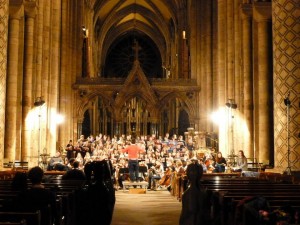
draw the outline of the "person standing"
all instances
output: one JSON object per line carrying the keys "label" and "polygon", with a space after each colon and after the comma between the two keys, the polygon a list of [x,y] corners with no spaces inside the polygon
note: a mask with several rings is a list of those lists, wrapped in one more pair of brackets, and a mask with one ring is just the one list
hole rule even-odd
{"label": "person standing", "polygon": [[74,147],[73,144],[72,140],[69,140],[69,143],[67,144],[65,149],[67,153],[67,159],[70,160],[70,159],[75,157]]}
{"label": "person standing", "polygon": [[139,160],[138,162],[139,155],[140,153],[144,153],[146,151],[140,147],[135,143],[135,139],[134,138],[131,140],[131,144],[121,151],[124,153],[127,153],[128,155],[128,163],[130,180],[133,182],[137,182],[138,181],[139,169]]}
{"label": "person standing", "polygon": [[182,208],[179,221],[179,225],[207,225],[211,224],[209,216],[210,215],[209,198],[207,193],[205,189],[201,186],[200,181],[203,174],[203,170],[202,166],[195,161],[188,165],[186,172],[189,184],[188,188],[183,192],[182,197]]}

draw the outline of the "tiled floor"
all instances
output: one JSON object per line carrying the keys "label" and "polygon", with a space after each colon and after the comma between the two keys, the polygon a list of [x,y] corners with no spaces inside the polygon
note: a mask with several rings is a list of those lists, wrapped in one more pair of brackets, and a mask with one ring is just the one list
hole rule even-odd
{"label": "tiled floor", "polygon": [[179,219],[181,210],[181,203],[175,197],[171,196],[169,192],[165,190],[161,191],[149,191],[145,194],[131,194],[127,191],[120,190],[116,192],[116,201],[114,213],[113,218],[111,225],[176,225],[179,223]]}

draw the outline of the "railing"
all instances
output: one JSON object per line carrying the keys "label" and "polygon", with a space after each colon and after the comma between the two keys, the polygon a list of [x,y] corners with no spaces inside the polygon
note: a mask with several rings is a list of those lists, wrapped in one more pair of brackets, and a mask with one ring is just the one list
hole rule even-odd
{"label": "railing", "polygon": [[[92,77],[90,78],[77,78],[75,84],[76,85],[123,85],[126,79],[127,78],[110,78],[96,77]],[[170,79],[162,78],[149,78],[148,80],[151,85],[168,86],[172,85],[181,86],[196,86],[197,84],[196,80],[194,79],[186,79],[182,78],[174,79],[168,78]]]}

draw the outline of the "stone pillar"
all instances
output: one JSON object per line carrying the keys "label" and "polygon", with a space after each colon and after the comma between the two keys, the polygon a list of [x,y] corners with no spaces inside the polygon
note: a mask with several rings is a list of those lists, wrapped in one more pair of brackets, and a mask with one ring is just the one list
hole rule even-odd
{"label": "stone pillar", "polygon": [[22,141],[21,160],[24,161],[28,161],[28,153],[30,153],[31,145],[31,135],[32,129],[31,129],[33,121],[29,121],[29,114],[33,104],[32,100],[33,98],[32,94],[33,72],[33,57],[34,51],[33,47],[34,43],[34,25],[36,13],[36,2],[26,2],[25,7],[25,18],[26,16],[25,24],[25,32],[24,55],[24,67],[23,86],[22,107],[23,119],[22,134],[21,132],[22,137]]}
{"label": "stone pillar", "polygon": [[[275,167],[285,170],[288,166],[288,146],[290,151],[290,166],[292,170],[300,170],[300,143],[299,132],[300,116],[299,103],[300,81],[300,68],[299,51],[300,47],[299,36],[300,31],[299,16],[299,0],[273,0],[272,6],[273,32],[273,43],[274,83],[274,115],[275,163]],[[291,103],[289,113],[289,129],[287,127],[287,107],[284,103],[284,99],[288,96]],[[287,138],[287,130],[289,133],[289,141]]]}
{"label": "stone pillar", "polygon": [[244,147],[243,145],[244,152],[247,157],[254,157],[254,149],[253,144],[254,140],[253,129],[253,78],[252,74],[253,72],[252,68],[253,64],[252,57],[252,4],[244,4],[241,6],[242,22],[242,65],[243,83],[243,87],[244,103],[243,101],[244,109],[244,117],[246,128],[244,131]]}
{"label": "stone pillar", "polygon": [[[69,1],[62,1],[62,33],[61,44],[62,48],[61,52],[61,57],[60,80],[60,84],[59,109],[59,113],[63,115],[67,118],[71,118],[71,115],[67,115],[67,108],[71,108],[71,104],[68,103],[67,98],[67,89],[70,85],[67,81],[67,76],[71,76],[68,72],[70,67],[69,66],[69,62],[70,60],[68,52],[69,47],[69,43],[70,31],[68,21],[69,17],[68,16],[68,7]],[[69,120],[64,121],[64,125],[63,126],[59,126],[59,130],[58,135],[59,133],[58,141],[63,144],[67,143],[67,139],[72,139],[70,131],[70,124],[71,120],[67,119]],[[94,126],[92,127],[96,128],[96,122],[97,121],[93,120]],[[99,131],[96,129],[94,129],[94,131]],[[98,117],[93,117],[96,118]]]}
{"label": "stone pillar", "polygon": [[257,56],[258,68],[257,80],[258,88],[258,102],[257,106],[258,110],[258,138],[257,136],[258,144],[258,148],[256,157],[260,162],[268,164],[270,159],[270,151],[273,147],[272,132],[272,109],[273,111],[272,102],[272,63],[269,61],[272,57],[272,49],[271,42],[272,38],[271,27],[271,2],[255,2],[254,5],[254,18],[257,23]]}
{"label": "stone pillar", "polygon": [[206,13],[205,8],[206,2],[204,1],[199,1],[199,10],[200,8],[199,17],[200,23],[199,30],[199,43],[200,47],[197,52],[198,55],[200,55],[200,60],[196,63],[200,65],[199,68],[199,74],[198,72],[200,89],[199,102],[199,122],[200,120],[199,126],[200,130],[202,130],[206,129],[206,123],[207,107],[206,109],[207,100],[206,96],[207,92],[207,76],[205,72],[206,66],[206,54],[207,52],[205,50],[207,46],[206,47],[206,42],[205,35],[206,37],[205,28],[207,21]]}
{"label": "stone pillar", "polygon": [[212,115],[213,105],[213,88],[212,61],[212,11],[212,3],[211,1],[207,1],[205,7],[206,14],[205,37],[206,47],[205,45],[206,58],[205,63],[206,61],[205,68],[205,73],[207,77],[206,84],[206,127],[205,131],[210,132],[212,132],[212,122],[210,119],[211,113]]}
{"label": "stone pillar", "polygon": [[0,169],[1,169],[3,165],[4,151],[5,147],[4,143],[5,129],[5,122],[6,90],[6,85],[7,63],[7,53],[8,37],[7,39],[8,33],[8,20],[9,10],[8,1],[6,0],[0,0],[0,28],[1,32],[0,39],[0,47],[1,45],[0,52],[0,144]]}
{"label": "stone pillar", "polygon": [[49,92],[48,107],[49,105],[48,112],[48,129],[47,138],[48,144],[51,154],[54,154],[56,150],[58,137],[57,132],[57,127],[56,118],[58,111],[58,103],[59,85],[60,63],[60,51],[61,45],[60,41],[61,35],[61,0],[52,0],[51,3],[52,8],[51,11],[51,52],[50,69],[51,73],[49,77],[49,83],[50,87]]}
{"label": "stone pillar", "polygon": [[227,93],[227,98],[236,101],[234,98],[235,97],[234,93],[235,89],[235,82],[234,75],[235,77],[234,70],[234,13],[233,9],[234,7],[233,5],[234,1],[232,0],[228,0],[230,1],[226,1],[226,7],[225,5],[226,13],[226,29],[225,31],[226,39],[225,41],[226,47],[223,51],[225,52],[226,56],[226,69],[227,85],[226,89]]}
{"label": "stone pillar", "polygon": [[36,39],[37,43],[36,44],[36,83],[35,88],[36,92],[35,93],[35,97],[41,97],[42,95],[41,86],[42,78],[42,74],[44,74],[44,70],[42,62],[43,58],[42,59],[43,53],[43,29],[44,15],[43,10],[44,12],[44,1],[39,1],[36,23],[37,24]]}
{"label": "stone pillar", "polygon": [[15,5],[10,6],[10,10],[9,14],[10,16],[9,20],[8,47],[8,65],[7,82],[6,105],[5,128],[5,135],[4,146],[5,144],[4,158],[6,158],[10,161],[15,161],[16,137],[17,139],[16,132],[17,110],[18,99],[17,101],[18,85],[18,79],[19,57],[19,48],[20,20],[23,15],[24,10],[23,9],[22,1],[18,2],[15,2]]}
{"label": "stone pillar", "polygon": [[[225,79],[227,75],[226,68],[225,54],[226,50],[226,0],[219,0],[218,3],[218,16],[217,20],[218,28],[217,38],[218,36],[217,45],[218,46],[217,53],[217,67],[218,73],[217,77],[218,105],[218,109],[224,112],[225,104],[227,100],[226,97],[225,87],[226,82]],[[227,155],[224,153],[229,153],[229,148],[228,144],[229,140],[228,135],[229,130],[226,124],[219,124],[219,148],[223,155]]]}
{"label": "stone pillar", "polygon": [[[47,110],[49,102],[49,98],[50,82],[49,83],[50,77],[50,63],[51,49],[50,45],[51,41],[50,37],[51,27],[51,12],[52,8],[50,3],[52,1],[43,1],[43,7],[39,9],[39,16],[43,17],[42,24],[39,25],[39,30],[42,32],[41,43],[38,45],[41,46],[41,56],[42,64],[41,73],[38,69],[37,73],[37,97],[43,97],[45,101],[45,105],[41,111],[40,124],[41,135],[40,144],[41,148],[46,148],[47,154],[51,154],[51,150],[49,146],[49,142],[50,138],[48,138],[49,126],[47,127],[49,123],[47,116]],[[43,10],[42,15],[40,14],[40,10]],[[36,141],[36,147],[38,144]],[[38,72],[40,72],[40,76],[39,74]],[[40,93],[38,92],[40,89]]]}

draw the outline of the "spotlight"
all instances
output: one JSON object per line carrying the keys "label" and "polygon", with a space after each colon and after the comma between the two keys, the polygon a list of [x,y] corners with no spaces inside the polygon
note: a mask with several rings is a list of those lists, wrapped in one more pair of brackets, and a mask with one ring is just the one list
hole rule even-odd
{"label": "spotlight", "polygon": [[45,101],[41,98],[43,97],[37,97],[34,103],[34,106],[39,107],[37,106],[41,106],[45,104]]}
{"label": "spotlight", "polygon": [[236,109],[237,108],[237,104],[229,102],[228,101],[225,105],[229,108]]}
{"label": "spotlight", "polygon": [[82,26],[82,30],[84,38],[85,38],[89,35],[88,34],[87,32],[88,32],[85,26]]}

